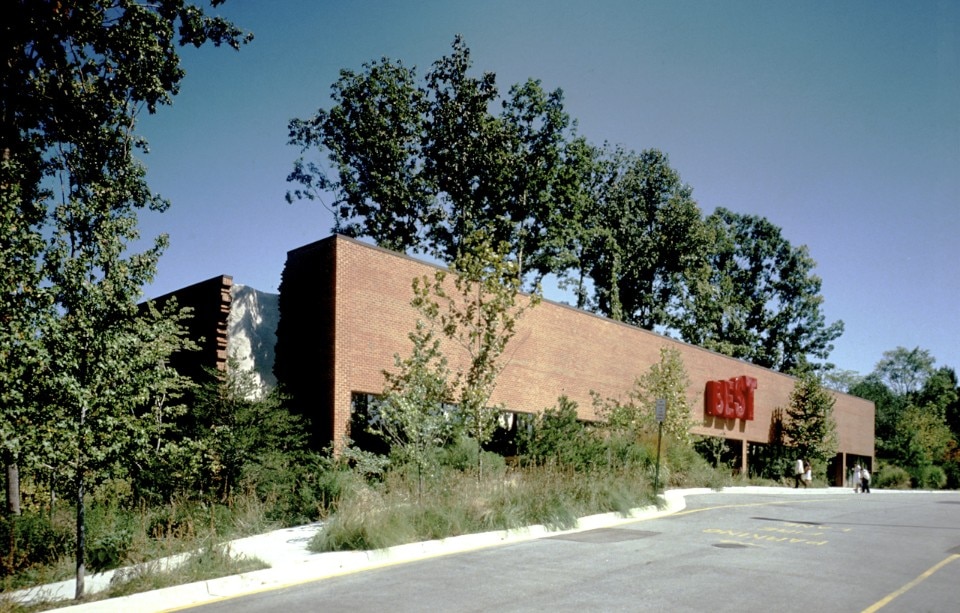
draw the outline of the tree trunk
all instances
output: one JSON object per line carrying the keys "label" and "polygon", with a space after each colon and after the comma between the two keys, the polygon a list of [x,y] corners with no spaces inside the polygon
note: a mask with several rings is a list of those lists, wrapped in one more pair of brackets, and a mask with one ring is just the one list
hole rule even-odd
{"label": "tree trunk", "polygon": [[75,599],[79,600],[84,595],[85,565],[85,513],[84,498],[85,490],[84,486],[85,456],[84,429],[86,413],[86,406],[84,403],[81,407],[77,431],[78,439],[76,470],[76,534],[76,582]]}
{"label": "tree trunk", "polygon": [[82,467],[78,467],[77,484],[77,498],[76,543],[76,582],[75,599],[80,600],[84,594],[85,566],[85,529],[84,486],[82,472]]}
{"label": "tree trunk", "polygon": [[18,464],[14,461],[11,461],[6,464],[6,489],[7,511],[10,515],[17,516],[21,514]]}

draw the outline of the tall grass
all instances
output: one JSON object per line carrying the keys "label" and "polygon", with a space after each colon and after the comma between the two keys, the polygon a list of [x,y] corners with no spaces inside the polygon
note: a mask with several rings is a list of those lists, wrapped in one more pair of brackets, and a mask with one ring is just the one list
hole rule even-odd
{"label": "tall grass", "polygon": [[504,469],[488,476],[479,484],[473,472],[444,468],[429,481],[426,495],[418,500],[416,485],[402,470],[390,473],[383,481],[354,491],[351,497],[342,501],[339,512],[329,519],[308,546],[314,552],[356,549],[378,549],[406,543],[493,530],[507,530],[538,524],[554,529],[573,528],[581,516],[614,511],[625,514],[632,509],[656,503],[652,490],[652,482],[639,470],[600,470],[585,472],[553,466]]}

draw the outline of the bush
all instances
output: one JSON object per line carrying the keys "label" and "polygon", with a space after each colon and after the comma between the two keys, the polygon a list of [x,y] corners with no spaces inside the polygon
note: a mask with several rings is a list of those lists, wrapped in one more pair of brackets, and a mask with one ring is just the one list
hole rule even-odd
{"label": "bush", "polygon": [[921,472],[921,487],[925,489],[942,489],[946,486],[947,480],[947,476],[943,469],[939,466],[928,466]]}
{"label": "bush", "polygon": [[603,461],[604,455],[603,445],[593,428],[578,421],[577,404],[565,397],[561,397],[556,407],[548,409],[541,414],[527,417],[519,432],[519,451],[525,462],[540,465],[552,463],[558,466],[579,469],[586,469]]}
{"label": "bush", "polygon": [[63,557],[73,554],[73,534],[69,528],[54,525],[47,516],[35,513],[27,513],[20,516],[0,516],[0,544],[5,552],[0,557],[0,578],[11,576],[34,567],[53,564]]}
{"label": "bush", "polygon": [[349,487],[343,476],[352,474],[347,468],[337,466],[320,456],[309,454],[298,456],[269,451],[244,468],[243,486],[246,490],[254,493],[263,505],[264,521],[290,526],[312,522],[326,515],[342,496],[345,488]]}
{"label": "bush", "polygon": [[117,568],[125,561],[132,542],[132,533],[124,530],[99,536],[86,547],[86,563],[90,571],[96,573]]}
{"label": "bush", "polygon": [[441,449],[438,458],[440,465],[462,471],[470,470],[477,466],[478,462],[479,446],[476,440],[465,436],[462,436],[455,439],[452,443]]}
{"label": "bush", "polygon": [[911,475],[904,469],[896,466],[883,466],[872,478],[871,484],[873,487],[885,489],[911,489],[912,485]]}
{"label": "bush", "polygon": [[732,470],[728,465],[722,464],[719,468],[714,468],[707,459],[698,453],[694,447],[674,443],[667,449],[666,460],[670,470],[670,478],[667,484],[674,487],[708,487],[717,491],[732,481],[731,474]]}

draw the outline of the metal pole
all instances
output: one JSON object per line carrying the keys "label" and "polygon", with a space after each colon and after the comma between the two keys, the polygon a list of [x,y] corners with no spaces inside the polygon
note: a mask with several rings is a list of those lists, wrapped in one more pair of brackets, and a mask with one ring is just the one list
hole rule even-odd
{"label": "metal pole", "polygon": [[658,494],[659,488],[659,473],[660,465],[661,443],[663,424],[661,421],[659,425],[658,436],[657,459],[656,463],[655,482],[654,492],[655,496]]}

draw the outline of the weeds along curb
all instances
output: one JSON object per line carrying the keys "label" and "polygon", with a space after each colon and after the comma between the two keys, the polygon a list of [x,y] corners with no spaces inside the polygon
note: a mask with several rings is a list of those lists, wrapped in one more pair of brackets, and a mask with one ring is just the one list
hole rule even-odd
{"label": "weeds along curb", "polygon": [[631,510],[628,514],[608,513],[587,516],[579,519],[575,528],[555,531],[540,524],[518,529],[485,532],[401,545],[379,550],[333,552],[314,554],[305,551],[301,559],[267,569],[101,601],[66,607],[57,611],[80,613],[123,613],[173,610],[243,595],[274,590],[322,579],[434,557],[457,554],[502,545],[614,526],[661,517],[683,510],[686,506],[685,496],[711,492],[708,488],[669,491],[659,496],[659,504]]}

